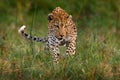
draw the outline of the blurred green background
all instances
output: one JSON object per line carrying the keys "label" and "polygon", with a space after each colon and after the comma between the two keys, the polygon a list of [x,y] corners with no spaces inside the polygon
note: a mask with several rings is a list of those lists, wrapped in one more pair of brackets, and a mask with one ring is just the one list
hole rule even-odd
{"label": "blurred green background", "polygon": [[[27,80],[25,79],[33,80],[49,80],[47,79],[54,80],[119,80],[120,78],[120,22],[120,0],[65,0],[0,0],[0,80]],[[61,62],[58,66],[58,70],[54,71],[51,58],[49,54],[45,54],[44,49],[44,44],[40,43],[32,42],[26,40],[18,34],[18,30],[22,25],[26,25],[27,27],[27,32],[32,34],[33,35],[40,36],[42,37],[47,36],[47,29],[48,23],[47,16],[54,8],[59,6],[65,10],[68,14],[72,15],[73,19],[76,24],[78,32],[76,57],[72,59],[68,58],[64,60],[66,61],[61,60]],[[64,53],[64,49],[61,49],[61,52]]]}
{"label": "blurred green background", "polygon": [[[10,1],[6,0],[1,0],[0,3],[0,16],[1,16],[0,20],[1,24],[7,22],[5,23],[10,24],[12,23],[18,26],[20,24],[26,23],[29,16],[31,16],[31,18],[35,18],[32,16],[35,14],[37,16],[36,18],[43,18],[42,14],[43,15],[46,17],[47,17],[47,14],[51,12],[55,7],[59,6],[64,9],[70,14],[74,17],[73,18],[78,25],[82,25],[81,27],[89,26],[86,24],[90,23],[91,20],[94,20],[94,25],[96,25],[96,27],[101,27],[106,24],[107,26],[110,27],[114,27],[112,26],[119,27],[119,23],[120,9],[120,0],[116,1],[112,0],[105,0],[107,1],[101,0],[83,0],[85,1],[79,0],[68,0],[70,1],[59,0],[55,1],[51,0],[48,1],[48,0],[15,0]],[[100,20],[102,21],[97,21]],[[87,23],[85,22],[88,21]],[[108,24],[109,22],[109,25],[107,25]]]}

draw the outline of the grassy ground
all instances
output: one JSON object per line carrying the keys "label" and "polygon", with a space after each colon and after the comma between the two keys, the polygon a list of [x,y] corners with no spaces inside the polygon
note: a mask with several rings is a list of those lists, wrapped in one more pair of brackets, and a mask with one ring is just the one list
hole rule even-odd
{"label": "grassy ground", "polygon": [[[73,20],[74,19],[77,26],[78,31],[76,56],[73,58],[68,57],[64,60],[61,59],[60,64],[59,63],[56,70],[54,70],[54,69],[50,55],[44,51],[44,46],[46,46],[42,43],[31,42],[26,40],[18,34],[18,30],[21,25],[24,24],[28,26],[27,28],[27,32],[37,36],[39,36],[43,37],[47,35],[47,15],[42,12],[37,12],[37,13],[26,15],[22,17],[18,17],[14,16],[15,14],[6,14],[1,17],[0,22],[1,20],[0,27],[0,80],[52,80],[119,80],[120,78],[120,30],[119,25],[120,27],[119,20],[118,22],[117,18],[100,16],[95,15],[88,18],[86,17],[78,19],[79,16],[73,16]],[[61,48],[61,55],[64,51],[64,48]]]}

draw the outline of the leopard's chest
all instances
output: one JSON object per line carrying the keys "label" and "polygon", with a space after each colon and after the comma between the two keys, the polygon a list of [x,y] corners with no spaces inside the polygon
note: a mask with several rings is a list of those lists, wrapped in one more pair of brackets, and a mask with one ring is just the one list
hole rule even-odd
{"label": "leopard's chest", "polygon": [[66,40],[64,39],[60,41],[59,45],[62,46],[66,44]]}
{"label": "leopard's chest", "polygon": [[54,35],[50,36],[49,35],[48,41],[49,45],[60,46],[62,46],[66,44],[66,39],[62,39],[62,40],[57,39]]}

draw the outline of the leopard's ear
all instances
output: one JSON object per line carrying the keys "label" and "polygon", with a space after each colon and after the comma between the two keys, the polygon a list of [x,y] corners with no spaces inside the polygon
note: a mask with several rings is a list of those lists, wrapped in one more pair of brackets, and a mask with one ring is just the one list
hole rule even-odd
{"label": "leopard's ear", "polygon": [[72,18],[72,15],[68,15],[67,18]]}
{"label": "leopard's ear", "polygon": [[72,18],[72,15],[69,15],[70,18]]}
{"label": "leopard's ear", "polygon": [[51,20],[53,20],[53,14],[51,13],[49,15],[48,13],[48,18],[49,22]]}

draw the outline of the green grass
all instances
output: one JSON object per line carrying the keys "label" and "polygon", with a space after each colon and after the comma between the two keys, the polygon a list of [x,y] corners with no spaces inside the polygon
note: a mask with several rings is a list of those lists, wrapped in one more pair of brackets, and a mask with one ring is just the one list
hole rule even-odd
{"label": "green grass", "polygon": [[[12,14],[6,14],[1,17],[0,22],[1,20],[0,27],[0,80],[119,80],[120,78],[120,32],[119,27],[120,25],[117,20],[116,15],[115,17],[110,15],[107,16],[103,15],[99,15],[100,11],[97,15],[87,16],[87,17],[83,15],[82,17],[73,12],[68,9],[66,9],[70,12],[74,14],[73,18],[77,26],[78,33],[77,42],[77,46],[76,54],[74,58],[68,57],[65,60],[61,59],[59,64],[56,67],[58,68],[54,69],[54,68],[50,54],[45,52],[44,49],[45,44],[43,43],[32,42],[28,41],[21,36],[18,32],[19,27],[24,24],[27,25],[27,31],[28,33],[32,33],[32,35],[40,36],[42,37],[47,36],[47,13],[40,11],[35,12],[28,14],[20,13],[25,15],[21,18],[20,18],[19,14],[18,17],[16,13],[11,15]],[[65,49],[62,46],[61,51],[61,55],[63,54]],[[78,7],[81,4],[77,4]],[[65,5],[67,3],[64,3],[64,7]]]}
{"label": "green grass", "polygon": [[[1,51],[0,60],[0,79],[3,80],[12,80],[10,79],[18,80],[22,79],[25,80],[29,79],[34,80],[42,79],[43,80],[55,80],[53,79],[62,80],[78,80],[76,79],[85,80],[111,80],[116,80],[120,79],[120,57],[119,59],[120,53],[120,46],[118,42],[119,37],[116,36],[117,32],[112,31],[112,28],[107,29],[103,27],[98,29],[99,28],[90,27],[88,27],[84,29],[83,30],[79,28],[78,29],[77,48],[77,53],[75,57],[73,58],[69,58],[69,57],[64,60],[61,60],[60,64],[57,65],[57,69],[55,71],[52,62],[52,60],[49,54],[44,52],[44,44],[42,43],[38,43],[34,42],[32,43],[26,40],[18,34],[17,29],[18,28],[14,28],[10,30],[9,29],[9,28],[6,29],[7,35],[3,43],[5,48]],[[34,35],[37,35],[42,36],[48,34],[43,32],[44,28],[37,28],[33,27],[33,31]],[[28,29],[29,31],[29,26]]]}

